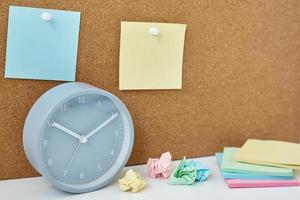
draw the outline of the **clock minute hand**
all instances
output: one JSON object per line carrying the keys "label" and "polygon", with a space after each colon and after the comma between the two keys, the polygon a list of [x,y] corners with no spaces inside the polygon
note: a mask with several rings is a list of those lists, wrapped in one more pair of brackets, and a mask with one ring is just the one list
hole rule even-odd
{"label": "clock minute hand", "polygon": [[88,134],[86,137],[87,139],[94,135],[94,134],[100,130],[115,118],[118,116],[118,113],[116,113],[113,115],[104,122],[99,126]]}
{"label": "clock minute hand", "polygon": [[81,136],[73,131],[60,124],[56,122],[52,122],[51,126],[52,125],[54,127],[55,127],[60,130],[68,134],[69,135],[74,137],[79,140],[81,139]]}

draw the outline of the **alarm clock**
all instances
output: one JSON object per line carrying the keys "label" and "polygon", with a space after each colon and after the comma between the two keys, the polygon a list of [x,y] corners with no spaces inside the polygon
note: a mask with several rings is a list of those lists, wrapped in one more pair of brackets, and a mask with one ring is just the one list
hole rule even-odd
{"label": "alarm clock", "polygon": [[58,188],[64,191],[72,193],[82,193],[96,190],[110,183],[118,174],[127,162],[132,150],[134,138],[134,129],[132,119],[128,110],[121,100],[114,95],[108,92],[87,84],[78,82],[72,82],[59,85],[45,92],[33,105],[26,119],[23,132],[23,143],[25,152],[28,159],[32,166]]}

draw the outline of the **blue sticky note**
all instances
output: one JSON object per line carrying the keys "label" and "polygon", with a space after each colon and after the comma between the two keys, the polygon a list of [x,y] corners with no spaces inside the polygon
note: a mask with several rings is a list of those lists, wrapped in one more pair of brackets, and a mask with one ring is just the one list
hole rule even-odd
{"label": "blue sticky note", "polygon": [[[76,68],[78,44],[80,21],[80,12],[57,10],[32,8],[28,7],[10,6],[9,11],[7,43],[6,55],[5,76],[7,78],[35,79],[46,80],[75,81]],[[50,21],[43,20],[41,16],[43,13],[47,13],[51,15]]]}
{"label": "blue sticky note", "polygon": [[[289,179],[293,179],[293,176],[288,177],[280,176],[273,176],[259,175],[243,173],[226,172],[222,172],[224,179],[256,179],[273,180],[280,180]],[[215,156],[219,166],[221,166],[223,157],[223,153],[215,153]]]}

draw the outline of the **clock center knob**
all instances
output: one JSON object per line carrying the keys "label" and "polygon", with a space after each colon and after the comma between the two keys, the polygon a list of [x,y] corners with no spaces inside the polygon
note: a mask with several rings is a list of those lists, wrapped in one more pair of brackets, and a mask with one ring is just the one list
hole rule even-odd
{"label": "clock center knob", "polygon": [[81,136],[79,140],[81,144],[82,142],[84,144],[88,142],[88,140],[86,136],[82,135]]}

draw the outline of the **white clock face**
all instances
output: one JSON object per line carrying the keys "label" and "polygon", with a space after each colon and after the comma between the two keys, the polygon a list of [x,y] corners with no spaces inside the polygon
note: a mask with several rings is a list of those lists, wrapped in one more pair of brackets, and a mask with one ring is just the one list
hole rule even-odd
{"label": "white clock face", "polygon": [[65,183],[72,184],[81,184],[88,183],[97,179],[106,173],[115,162],[121,150],[124,139],[124,123],[120,112],[112,101],[108,98],[104,96],[96,94],[85,94],[87,95],[77,96],[61,104],[53,113],[49,118],[44,128],[43,134],[41,142],[44,164],[48,172],[53,178]]}

